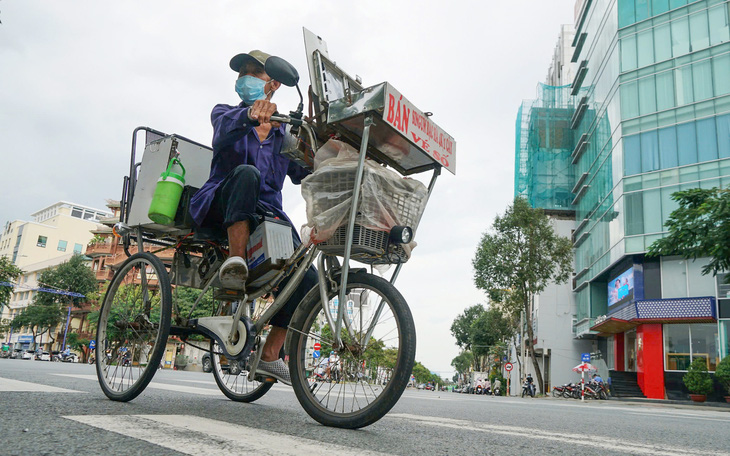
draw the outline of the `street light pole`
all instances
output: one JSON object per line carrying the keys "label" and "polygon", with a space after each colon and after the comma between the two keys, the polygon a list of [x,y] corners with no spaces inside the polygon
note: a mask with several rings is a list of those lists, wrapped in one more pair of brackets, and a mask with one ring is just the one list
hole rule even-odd
{"label": "street light pole", "polygon": [[71,306],[68,306],[68,310],[67,319],[64,332],[64,336],[62,350],[65,350],[67,333],[70,321]]}

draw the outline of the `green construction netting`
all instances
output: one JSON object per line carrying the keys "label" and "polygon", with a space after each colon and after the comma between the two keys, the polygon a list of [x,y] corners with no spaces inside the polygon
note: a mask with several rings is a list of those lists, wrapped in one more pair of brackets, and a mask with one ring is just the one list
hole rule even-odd
{"label": "green construction netting", "polygon": [[575,182],[571,156],[575,146],[574,132],[570,127],[575,105],[575,97],[570,95],[570,86],[552,86],[538,84],[537,99],[524,101],[519,109],[516,122],[515,165],[514,194],[527,199],[532,207],[550,210],[572,210],[571,203],[574,196],[571,192]]}

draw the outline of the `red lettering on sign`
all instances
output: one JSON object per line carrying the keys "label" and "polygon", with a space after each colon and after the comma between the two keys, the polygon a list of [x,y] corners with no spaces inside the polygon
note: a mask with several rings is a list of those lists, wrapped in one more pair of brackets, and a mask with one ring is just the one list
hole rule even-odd
{"label": "red lettering on sign", "polygon": [[392,94],[389,94],[388,111],[387,122],[392,123],[393,123],[394,115],[395,104],[395,100]]}

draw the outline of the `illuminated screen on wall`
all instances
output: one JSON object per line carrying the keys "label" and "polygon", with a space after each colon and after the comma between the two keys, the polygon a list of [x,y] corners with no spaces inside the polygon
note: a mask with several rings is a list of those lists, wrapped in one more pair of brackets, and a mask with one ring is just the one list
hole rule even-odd
{"label": "illuminated screen on wall", "polygon": [[629,301],[634,297],[634,281],[633,268],[630,268],[608,283],[608,305],[612,306]]}

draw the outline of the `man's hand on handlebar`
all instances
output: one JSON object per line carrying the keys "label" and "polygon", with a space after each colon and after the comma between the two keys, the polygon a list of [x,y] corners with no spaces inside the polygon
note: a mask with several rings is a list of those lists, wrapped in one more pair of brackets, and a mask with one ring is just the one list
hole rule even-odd
{"label": "man's hand on handlebar", "polygon": [[248,115],[250,120],[256,121],[260,124],[270,123],[273,127],[277,128],[281,125],[277,122],[273,122],[269,119],[277,110],[276,104],[264,99],[260,100],[256,100],[253,105],[249,108]]}

